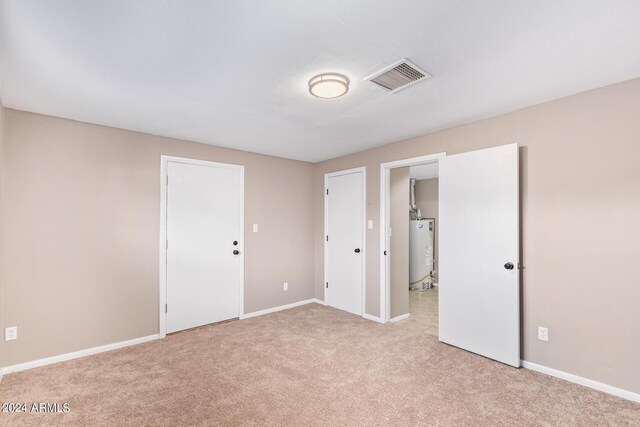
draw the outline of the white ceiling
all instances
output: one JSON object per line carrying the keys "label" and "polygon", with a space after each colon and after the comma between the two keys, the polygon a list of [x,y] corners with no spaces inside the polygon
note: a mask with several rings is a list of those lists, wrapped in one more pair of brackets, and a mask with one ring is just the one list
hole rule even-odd
{"label": "white ceiling", "polygon": [[[613,83],[640,76],[640,1],[632,0],[487,0],[483,1],[421,0],[305,0],[271,1],[151,0],[1,0],[0,7],[0,95],[6,107],[307,161],[323,160]],[[392,95],[361,78],[405,56],[435,77]],[[335,71],[349,76],[353,84],[347,96],[333,100],[314,99],[307,93],[307,82],[315,73]]]}
{"label": "white ceiling", "polygon": [[438,177],[438,162],[432,162],[427,164],[415,166],[410,166],[410,178],[414,178],[418,180],[432,179]]}

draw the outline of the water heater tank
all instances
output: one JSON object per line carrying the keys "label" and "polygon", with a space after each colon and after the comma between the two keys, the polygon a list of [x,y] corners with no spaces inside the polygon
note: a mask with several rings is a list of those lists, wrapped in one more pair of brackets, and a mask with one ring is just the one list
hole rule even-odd
{"label": "water heater tank", "polygon": [[416,289],[430,286],[432,282],[431,274],[434,267],[434,219],[423,219],[421,220],[410,220],[409,246],[410,245],[409,267],[410,287]]}

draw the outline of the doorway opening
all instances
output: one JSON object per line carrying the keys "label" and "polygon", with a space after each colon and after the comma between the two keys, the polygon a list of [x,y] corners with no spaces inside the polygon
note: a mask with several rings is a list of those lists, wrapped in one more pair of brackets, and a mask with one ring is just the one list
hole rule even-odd
{"label": "doorway opening", "polygon": [[408,260],[409,282],[409,314],[414,322],[418,324],[427,334],[438,336],[438,263],[439,259],[438,242],[439,235],[438,230],[439,222],[438,213],[438,162],[431,162],[426,164],[408,167],[409,171],[409,207],[408,218],[409,226],[408,239],[409,245]]}
{"label": "doorway opening", "polygon": [[446,153],[439,153],[433,155],[403,160],[381,165],[382,194],[381,231],[381,247],[389,249],[383,253],[381,279],[381,286],[385,295],[380,298],[384,303],[381,309],[383,322],[395,322],[410,318],[412,322],[433,336],[438,336],[438,269],[437,265],[438,189],[438,162]]}

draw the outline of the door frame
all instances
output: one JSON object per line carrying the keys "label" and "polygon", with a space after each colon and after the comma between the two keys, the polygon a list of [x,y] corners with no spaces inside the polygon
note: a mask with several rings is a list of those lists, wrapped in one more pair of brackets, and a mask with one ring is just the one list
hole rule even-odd
{"label": "door frame", "polygon": [[328,305],[328,289],[327,285],[328,279],[328,257],[329,251],[327,238],[328,232],[328,212],[329,206],[327,193],[329,178],[333,177],[358,173],[362,173],[363,186],[362,191],[363,214],[362,223],[363,228],[362,233],[363,238],[361,251],[362,259],[362,269],[361,294],[362,298],[360,316],[365,317],[366,313],[365,309],[366,305],[366,245],[367,219],[366,190],[367,181],[366,177],[366,166],[346,170],[331,172],[324,175],[324,233],[325,239],[323,239],[324,253],[324,274],[323,278],[324,286],[323,285],[324,293],[324,305]]}
{"label": "door frame", "polygon": [[160,228],[159,251],[159,337],[163,339],[166,335],[166,313],[165,309],[167,302],[167,207],[168,175],[168,163],[171,162],[191,165],[232,169],[240,170],[240,232],[239,240],[243,249],[240,253],[239,273],[240,277],[239,296],[239,318],[244,318],[244,289],[245,285],[244,268],[245,261],[244,230],[245,225],[244,216],[244,166],[194,159],[172,156],[160,155],[160,187],[161,191],[160,198]]}
{"label": "door frame", "polygon": [[390,319],[390,256],[385,255],[385,251],[389,250],[390,208],[389,200],[390,198],[390,170],[395,168],[421,165],[427,163],[435,163],[446,156],[446,151],[433,154],[404,159],[380,164],[380,321],[383,323],[402,319]]}

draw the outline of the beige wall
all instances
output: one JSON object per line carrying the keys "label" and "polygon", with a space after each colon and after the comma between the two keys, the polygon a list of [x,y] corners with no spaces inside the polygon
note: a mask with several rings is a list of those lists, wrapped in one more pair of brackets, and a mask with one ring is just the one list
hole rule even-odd
{"label": "beige wall", "polygon": [[[4,255],[1,276],[4,289],[3,324],[19,326],[19,339],[5,344],[2,362],[4,366],[158,333],[160,154],[245,165],[245,311],[249,312],[313,298],[313,253],[312,164],[283,159],[71,121],[7,109],[7,136],[4,156],[5,178],[3,232],[0,246]],[[260,233],[252,233],[252,223],[260,224]],[[283,281],[290,283],[288,292],[282,290]]]}
{"label": "beige wall", "polygon": [[[640,122],[640,78],[491,118],[317,164],[314,193],[317,212],[321,212],[323,173],[360,166],[367,166],[367,213],[376,226],[367,233],[367,254],[366,313],[379,316],[379,222],[379,163],[445,151],[451,154],[517,142],[520,146],[523,282],[523,355],[526,360],[640,393],[640,336],[638,332],[640,292],[638,260],[640,251]],[[316,297],[322,295],[322,281],[318,280],[322,267],[322,251],[316,251]],[[549,327],[550,342],[537,341],[537,325]],[[316,250],[322,238],[322,218],[316,218]]]}
{"label": "beige wall", "polygon": [[[452,154],[515,142],[520,143],[523,283],[523,355],[526,360],[640,393],[640,349],[637,327],[640,322],[637,258],[640,254],[640,184],[640,78],[514,112],[314,165],[9,110],[6,111],[6,136],[0,162],[4,179],[0,248],[2,295],[2,324],[19,326],[19,339],[2,347],[3,366],[156,333],[158,297],[159,155],[165,154],[246,165],[246,311],[252,311],[322,295],[323,173],[361,166],[367,166],[367,213],[375,228],[367,230],[366,313],[379,315],[379,163],[443,151]],[[542,343],[535,338],[537,325],[549,326],[551,341]],[[250,233],[253,222],[261,224],[260,233]],[[290,291],[282,292],[282,281],[289,281]]]}
{"label": "beige wall", "polygon": [[409,167],[391,169],[390,176],[389,196],[390,200],[390,224],[392,231],[390,239],[390,313],[392,318],[409,313],[409,221],[410,187]]}
{"label": "beige wall", "polygon": [[415,188],[416,201],[416,205],[420,210],[423,218],[431,218],[435,219],[434,246],[434,270],[438,272],[439,255],[438,244],[439,234],[438,229],[439,225],[438,214],[438,178],[432,178],[434,179],[417,180]]}

